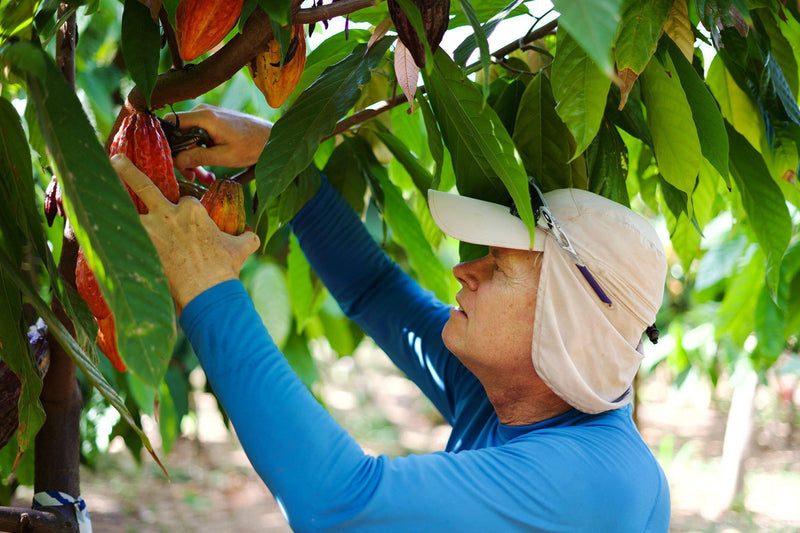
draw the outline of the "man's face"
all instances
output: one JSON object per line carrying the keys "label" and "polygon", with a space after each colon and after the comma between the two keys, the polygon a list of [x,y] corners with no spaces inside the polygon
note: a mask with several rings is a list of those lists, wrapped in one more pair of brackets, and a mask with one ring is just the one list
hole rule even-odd
{"label": "man's face", "polygon": [[488,371],[515,372],[532,370],[531,353],[531,343],[542,253],[492,247],[489,254],[482,258],[457,265],[452,269],[462,288],[455,297],[460,307],[453,308],[442,334],[445,345],[474,373],[480,375]]}

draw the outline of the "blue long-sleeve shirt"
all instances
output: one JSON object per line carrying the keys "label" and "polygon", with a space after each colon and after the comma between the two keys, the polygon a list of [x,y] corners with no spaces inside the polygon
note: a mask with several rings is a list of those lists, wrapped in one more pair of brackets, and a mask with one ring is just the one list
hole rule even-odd
{"label": "blue long-sleeve shirt", "polygon": [[445,347],[440,334],[448,316],[448,308],[416,284],[381,251],[351,209],[326,182],[294,219],[292,227],[311,265],[346,312],[369,334],[403,372],[426,394],[454,429],[444,452],[393,458],[369,456],[309,393],[270,338],[240,281],[227,281],[204,292],[188,304],[179,319],[254,468],[269,487],[295,531],[338,531],[379,533],[454,532],[667,532],[670,509],[668,486],[664,474],[632,423],[629,407],[592,416],[575,410],[530,426],[509,426],[500,423],[479,381]]}

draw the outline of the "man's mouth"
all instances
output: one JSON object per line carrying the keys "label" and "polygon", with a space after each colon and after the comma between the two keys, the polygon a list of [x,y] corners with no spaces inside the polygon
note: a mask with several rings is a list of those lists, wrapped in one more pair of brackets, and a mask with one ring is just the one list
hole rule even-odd
{"label": "man's mouth", "polygon": [[467,315],[465,311],[460,306],[456,305],[455,307],[454,305],[454,310],[458,313],[462,314],[466,317]]}

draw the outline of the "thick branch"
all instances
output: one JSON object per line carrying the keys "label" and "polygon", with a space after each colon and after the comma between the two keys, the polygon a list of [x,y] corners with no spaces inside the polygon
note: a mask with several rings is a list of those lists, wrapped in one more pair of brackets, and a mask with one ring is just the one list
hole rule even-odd
{"label": "thick branch", "polygon": [[78,531],[76,522],[72,521],[61,515],[48,511],[9,507],[0,507],[0,531],[13,532],[23,532],[34,531],[38,533],[75,533]]}

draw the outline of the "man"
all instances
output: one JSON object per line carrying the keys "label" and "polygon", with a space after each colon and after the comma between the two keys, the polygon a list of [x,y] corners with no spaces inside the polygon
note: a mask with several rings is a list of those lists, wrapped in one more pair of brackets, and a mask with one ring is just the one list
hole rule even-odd
{"label": "man", "polygon": [[[404,457],[370,456],[322,408],[294,374],[270,338],[238,278],[240,265],[259,243],[251,232],[235,238],[219,232],[196,200],[184,199],[174,206],[123,157],[114,157],[113,166],[150,209],[141,219],[158,249],[177,304],[183,308],[180,320],[255,469],[273,493],[294,530],[366,532],[667,532],[669,520],[669,490],[663,473],[631,421],[631,383],[640,360],[640,339],[660,305],[666,268],[662,245],[647,222],[626,208],[585,191],[565,190],[534,196],[539,219],[532,251],[527,227],[504,206],[432,191],[429,200],[434,220],[447,233],[459,239],[489,246],[488,256],[456,266],[453,270],[462,287],[456,297],[460,307],[451,308],[436,300],[391,262],[366,232],[357,216],[327,181],[291,222],[307,259],[342,307],[425,393],[454,429],[444,452]],[[204,106],[180,116],[182,126],[202,125],[216,142],[212,149],[197,148],[177,156],[176,165],[185,172],[197,165],[219,163],[242,166],[254,163],[269,134],[270,124],[246,116]]]}

